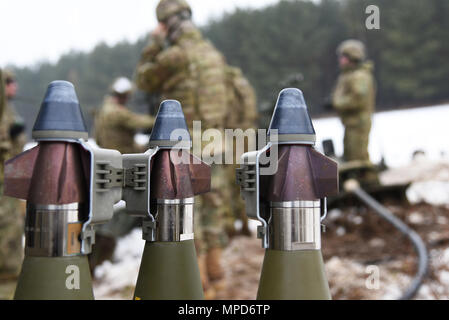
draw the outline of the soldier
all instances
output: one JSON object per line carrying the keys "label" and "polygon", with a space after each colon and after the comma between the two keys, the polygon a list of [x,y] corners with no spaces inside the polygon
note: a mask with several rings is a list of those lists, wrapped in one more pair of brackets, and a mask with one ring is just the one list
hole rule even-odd
{"label": "soldier", "polygon": [[103,148],[110,149],[114,149],[119,151],[123,154],[138,153],[146,151],[135,143],[134,139],[135,135],[138,130],[148,130],[154,125],[154,118],[151,116],[134,113],[128,109],[126,105],[132,91],[132,82],[128,79],[123,77],[115,80],[112,86],[111,93],[105,97],[103,105],[97,115],[95,121],[95,138],[98,145]]}
{"label": "soldier", "polygon": [[[103,105],[97,114],[95,120],[95,138],[98,145],[103,148],[119,150],[122,154],[139,153],[146,151],[145,149],[137,145],[134,140],[135,135],[138,130],[149,130],[154,124],[155,119],[151,116],[133,113],[126,107],[129,97],[132,92],[132,82],[128,79],[123,77],[115,80],[111,89],[111,93],[105,97]],[[121,237],[127,234],[134,228],[139,226],[140,219],[129,216],[123,211],[117,211],[114,215],[113,219],[106,224],[98,227],[97,230],[96,243],[89,258],[90,266],[93,274],[95,267],[104,261],[112,259],[116,244],[116,238]]]}
{"label": "soldier", "polygon": [[370,163],[370,159],[368,151],[369,137],[371,126],[371,117],[375,107],[375,81],[372,74],[373,66],[371,62],[366,62],[365,47],[363,43],[357,40],[346,40],[338,47],[337,51],[341,73],[332,97],[332,104],[338,113],[345,128],[344,145],[344,161],[358,161]]}
{"label": "soldier", "polygon": [[11,120],[9,111],[8,100],[14,96],[16,90],[15,81],[11,81],[10,73],[4,72],[0,69],[0,299],[8,299],[12,298],[18,273],[19,273],[23,257],[22,236],[23,238],[23,217],[21,213],[18,200],[3,196],[3,183],[4,161],[8,159],[13,155],[12,150],[13,147],[10,134],[11,128]]}
{"label": "soldier", "polygon": [[[139,88],[150,93],[159,93],[162,99],[175,99],[181,102],[188,126],[192,133],[194,120],[201,121],[202,129],[214,128],[223,132],[227,110],[226,81],[225,59],[210,42],[203,38],[201,33],[191,20],[192,12],[187,2],[183,0],[161,0],[158,5],[156,11],[159,24],[151,36],[152,41],[144,50],[136,71],[136,81]],[[224,218],[230,210],[229,180],[227,171],[224,166],[212,165],[212,191],[200,197],[199,202],[199,215],[196,220],[195,229],[199,265],[206,297],[210,299],[214,297],[215,290],[223,287],[224,270],[221,265],[222,248],[227,244],[227,237],[224,228]],[[216,155],[225,151],[215,149]]]}
{"label": "soldier", "polygon": [[[244,131],[248,129],[256,130],[258,117],[256,98],[254,89],[249,82],[243,75],[240,69],[235,67],[226,66],[227,104],[228,111],[226,119],[226,129],[241,129]],[[230,191],[232,200],[231,205],[231,210],[226,218],[225,226],[228,236],[232,237],[238,234],[249,236],[251,235],[248,224],[248,219],[246,215],[245,203],[240,195],[240,188],[235,182],[235,169],[241,165],[237,163],[241,155],[236,155],[236,145],[233,146],[234,156],[233,165],[227,164],[228,175]],[[235,224],[239,220],[242,224],[240,232],[235,229]],[[245,148],[243,152],[253,151],[255,150],[248,150],[248,144],[245,144]]]}

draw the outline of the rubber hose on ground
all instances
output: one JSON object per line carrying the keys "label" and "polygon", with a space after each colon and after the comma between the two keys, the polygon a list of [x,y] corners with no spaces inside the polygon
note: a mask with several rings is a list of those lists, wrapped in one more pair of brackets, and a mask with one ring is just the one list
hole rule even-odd
{"label": "rubber hose on ground", "polygon": [[418,270],[412,282],[402,295],[399,300],[410,300],[416,295],[419,290],[428,271],[429,258],[426,246],[420,236],[399,219],[389,210],[372,197],[357,185],[352,184],[352,187],[344,188],[348,191],[352,192],[359,199],[369,207],[381,217],[387,221],[407,237],[408,237],[413,244],[418,257]]}

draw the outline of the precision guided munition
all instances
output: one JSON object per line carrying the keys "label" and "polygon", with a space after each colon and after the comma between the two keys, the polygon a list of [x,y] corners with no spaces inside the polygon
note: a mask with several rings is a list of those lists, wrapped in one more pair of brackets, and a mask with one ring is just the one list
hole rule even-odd
{"label": "precision guided munition", "polygon": [[150,149],[144,154],[123,155],[124,169],[131,174],[124,177],[126,181],[131,180],[133,187],[124,189],[123,199],[127,202],[126,210],[133,215],[143,217],[143,238],[146,242],[134,296],[135,300],[198,300],[204,298],[195,248],[193,227],[194,217],[194,196],[210,191],[211,177],[211,167],[189,153],[192,143],[180,102],[173,100],[167,100],[161,103],[150,139]]}
{"label": "precision guided munition", "polygon": [[[259,151],[245,153],[242,157],[242,165],[237,170],[237,182],[241,187],[241,193],[246,205],[247,217],[259,220],[262,224],[258,229],[258,237],[262,239],[263,248],[267,248],[262,270],[257,298],[261,300],[308,300],[331,299],[321,252],[321,223],[326,215],[326,197],[338,194],[338,164],[313,149],[316,139],[315,133],[302,92],[298,89],[283,89],[278,98],[268,133],[269,142],[266,147]],[[276,170],[267,170],[270,166],[262,160],[265,156],[276,161]]]}
{"label": "precision guided munition", "polygon": [[113,216],[113,205],[121,199],[122,190],[120,181],[115,180],[111,175],[111,171],[121,171],[121,154],[117,151],[93,148],[86,143],[88,136],[74,86],[67,81],[54,81],[49,85],[32,133],[33,138],[38,142],[37,146],[7,161],[5,167],[5,195],[27,200],[27,209],[25,227],[25,257],[15,293],[15,299],[38,300],[64,300],[93,299],[93,291],[87,257],[95,241],[94,224],[107,222]]}

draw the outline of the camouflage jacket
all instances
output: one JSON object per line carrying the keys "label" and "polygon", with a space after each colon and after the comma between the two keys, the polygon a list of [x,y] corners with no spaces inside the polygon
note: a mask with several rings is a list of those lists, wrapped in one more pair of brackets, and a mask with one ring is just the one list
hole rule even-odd
{"label": "camouflage jacket", "polygon": [[375,108],[375,93],[376,95],[375,81],[372,74],[372,64],[368,62],[359,66],[345,69],[338,79],[333,95],[332,100],[333,106],[337,111],[342,121],[345,126],[363,126],[371,122],[371,116]]}
{"label": "camouflage jacket", "polygon": [[120,105],[113,97],[107,96],[104,101],[102,108],[97,114],[95,120],[95,138],[98,145],[103,148],[110,149],[114,149],[119,151],[123,154],[141,152],[134,141],[134,136],[139,129],[150,129],[154,124],[154,118],[150,116],[138,114],[134,113],[124,106]]}
{"label": "camouflage jacket", "polygon": [[9,127],[10,125],[8,121],[7,117],[4,116],[5,110],[7,107],[7,102],[5,92],[5,85],[1,68],[0,70],[0,186],[3,182],[4,166],[4,161],[8,160],[11,147],[11,143],[9,135]]}
{"label": "camouflage jacket", "polygon": [[225,59],[210,42],[204,39],[198,29],[194,28],[185,31],[176,39],[172,45],[166,48],[159,42],[154,42],[144,49],[142,56],[136,71],[136,78],[137,86],[142,90],[152,93],[157,93],[161,95],[161,99],[174,99],[181,102],[188,126],[192,129],[192,120],[201,120],[203,129],[212,128],[224,128],[227,108]]}
{"label": "camouflage jacket", "polygon": [[239,68],[227,66],[226,71],[226,83],[227,87],[226,90],[228,110],[226,117],[226,129],[240,129],[245,130],[250,128],[255,129],[257,126],[258,115],[255,90],[244,76]]}

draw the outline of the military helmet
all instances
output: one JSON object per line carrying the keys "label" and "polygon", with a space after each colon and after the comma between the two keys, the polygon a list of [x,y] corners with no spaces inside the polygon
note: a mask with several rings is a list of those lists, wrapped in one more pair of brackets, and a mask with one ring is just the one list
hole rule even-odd
{"label": "military helmet", "polygon": [[339,56],[343,55],[348,57],[349,59],[357,61],[361,61],[365,60],[366,56],[366,51],[365,46],[362,42],[358,40],[351,39],[345,41],[341,43],[337,49],[337,53]]}
{"label": "military helmet", "polygon": [[133,88],[133,86],[131,82],[128,78],[124,77],[119,77],[121,78],[117,78],[112,85],[111,90],[114,93],[120,94],[120,95],[124,94],[128,94],[132,92]]}
{"label": "military helmet", "polygon": [[161,0],[158,5],[156,9],[157,18],[159,22],[163,22],[165,21],[172,16],[177,14],[185,10],[188,10],[191,14],[192,12],[190,5],[184,0]]}

